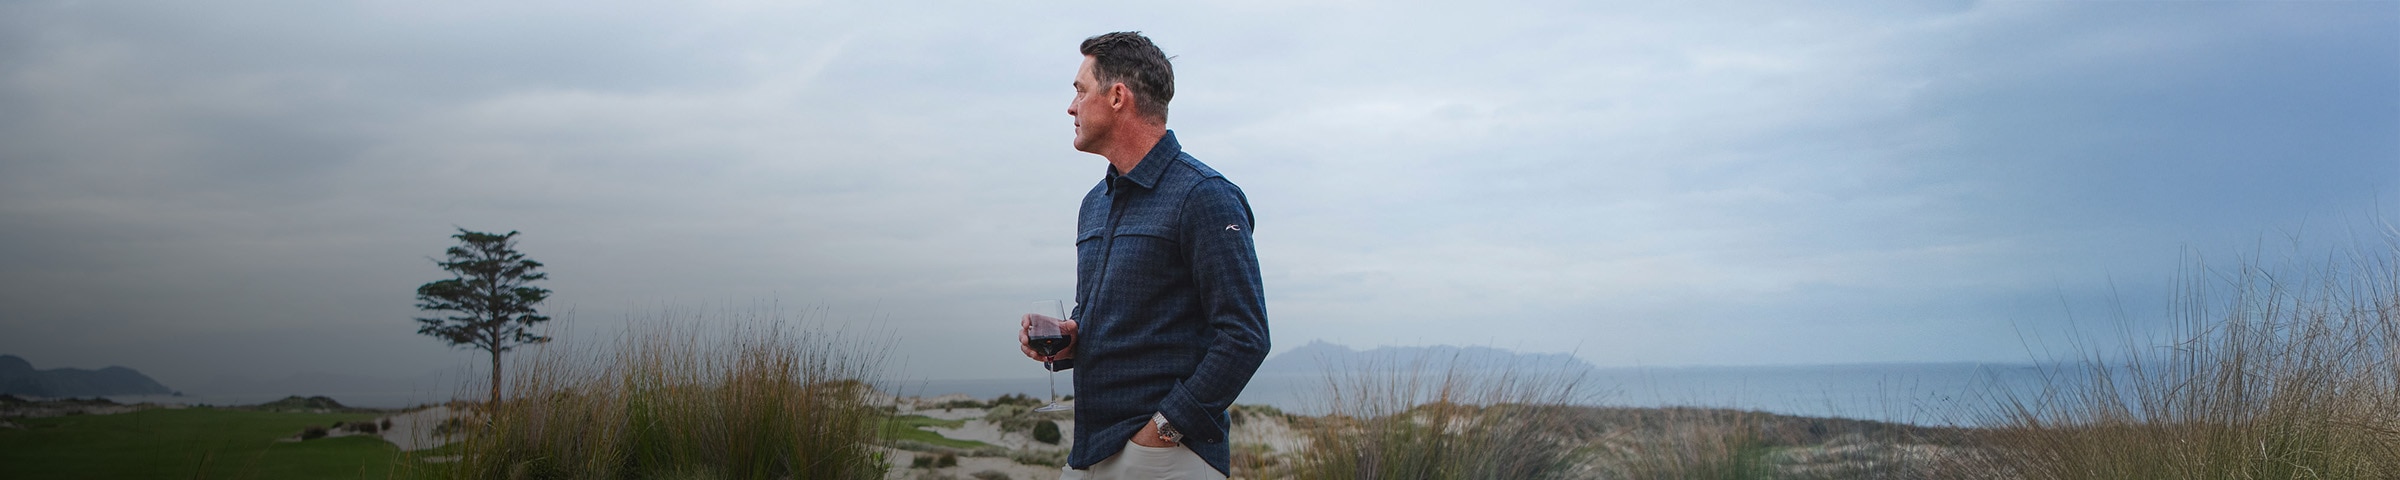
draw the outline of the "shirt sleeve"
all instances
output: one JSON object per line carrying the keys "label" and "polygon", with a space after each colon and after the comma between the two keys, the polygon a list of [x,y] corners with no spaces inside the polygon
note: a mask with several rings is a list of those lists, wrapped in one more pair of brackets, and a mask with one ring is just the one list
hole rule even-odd
{"label": "shirt sleeve", "polygon": [[1181,209],[1182,234],[1196,285],[1201,289],[1202,313],[1215,333],[1214,340],[1192,375],[1178,383],[1162,401],[1159,412],[1191,441],[1214,443],[1225,441],[1229,426],[1225,412],[1262,363],[1270,346],[1261,277],[1252,240],[1253,215],[1241,190],[1222,178],[1209,178],[1196,187]]}

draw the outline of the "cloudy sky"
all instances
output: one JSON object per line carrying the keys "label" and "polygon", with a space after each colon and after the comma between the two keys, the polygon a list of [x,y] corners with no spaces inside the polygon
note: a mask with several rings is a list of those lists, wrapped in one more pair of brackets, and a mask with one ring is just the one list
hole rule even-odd
{"label": "cloudy sky", "polygon": [[2027,360],[2027,337],[2088,326],[2113,299],[2138,319],[2152,316],[2179,264],[2195,255],[2226,260],[2298,239],[2353,237],[2400,210],[2400,2],[1556,2],[1212,2],[1208,5],[1039,2],[540,2],[352,1],[102,2],[35,0],[0,3],[0,348],[44,367],[127,365],[181,387],[229,373],[410,375],[478,361],[414,332],[413,288],[446,276],[432,264],[456,228],[523,232],[521,248],[552,272],[550,308],[580,335],[600,336],[674,312],[756,311],[770,304],[819,324],[890,338],[895,376],[938,379],[1036,375],[1012,345],[1014,319],[1032,300],[1071,297],[1073,210],[1105,165],[1071,149],[1067,104],[1081,38],[1113,30],[1144,30],[1175,57],[1179,88],[1170,124],[1191,152],[1242,185],[1252,201],[1277,350],[1319,339],[1356,346],[1470,344],[1576,354],[1601,366]]}

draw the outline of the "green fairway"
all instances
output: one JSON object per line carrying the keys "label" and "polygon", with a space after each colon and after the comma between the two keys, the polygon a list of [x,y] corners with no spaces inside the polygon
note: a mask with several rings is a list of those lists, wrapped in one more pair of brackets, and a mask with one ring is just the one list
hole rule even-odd
{"label": "green fairway", "polygon": [[378,417],[371,413],[280,413],[194,407],[185,409],[156,409],[112,415],[79,415],[17,420],[25,429],[0,430],[0,478],[19,479],[78,478],[193,478],[248,479],[403,478],[393,469],[401,454],[394,445],[371,436],[353,436],[296,442],[278,441],[293,436],[309,426],[326,426],[335,422],[364,421]]}
{"label": "green fairway", "polygon": [[918,415],[907,415],[892,418],[885,423],[884,432],[885,438],[893,440],[911,440],[931,445],[964,449],[974,449],[992,446],[979,441],[951,439],[921,428],[929,426],[947,428],[958,428],[964,424],[964,420],[944,420]]}

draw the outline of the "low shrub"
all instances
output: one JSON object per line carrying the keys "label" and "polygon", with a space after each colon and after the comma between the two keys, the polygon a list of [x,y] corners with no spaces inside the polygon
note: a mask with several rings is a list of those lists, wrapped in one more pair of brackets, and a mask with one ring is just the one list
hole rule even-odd
{"label": "low shrub", "polygon": [[1064,467],[1068,451],[1063,449],[1042,449],[1036,450],[1022,449],[1009,452],[1005,455],[1017,464],[1051,467]]}
{"label": "low shrub", "polygon": [[978,480],[1014,480],[1008,474],[995,470],[983,470],[972,474],[971,477]]}
{"label": "low shrub", "polygon": [[1291,415],[1273,406],[1260,404],[1235,404],[1228,409],[1228,414],[1233,425],[1242,425],[1254,418],[1265,418],[1285,420],[1289,420]]}
{"label": "low shrub", "polygon": [[1030,396],[1021,394],[1004,394],[992,400],[989,404],[994,407],[1005,405],[1015,405],[1029,407],[1037,407],[1047,402],[1034,398]]}
{"label": "low shrub", "polygon": [[467,426],[465,417],[450,417],[438,423],[433,430],[432,433],[437,436],[447,436],[464,432]]}
{"label": "low shrub", "polygon": [[966,408],[977,409],[988,408],[991,404],[978,400],[966,399],[964,400],[952,400],[939,403],[935,406],[946,412],[956,408]]}
{"label": "low shrub", "polygon": [[1061,441],[1061,432],[1059,427],[1056,422],[1046,420],[1042,420],[1037,422],[1032,430],[1032,438],[1037,441],[1044,443],[1055,445]]}
{"label": "low shrub", "polygon": [[1072,412],[1037,412],[1031,411],[1038,406],[1019,403],[997,404],[985,413],[984,420],[995,425],[1002,431],[1029,434],[1036,428],[1038,423],[1068,420],[1072,418]]}
{"label": "low shrub", "polygon": [[302,440],[312,440],[326,437],[329,433],[326,427],[319,426],[309,426],[302,431],[299,437]]}

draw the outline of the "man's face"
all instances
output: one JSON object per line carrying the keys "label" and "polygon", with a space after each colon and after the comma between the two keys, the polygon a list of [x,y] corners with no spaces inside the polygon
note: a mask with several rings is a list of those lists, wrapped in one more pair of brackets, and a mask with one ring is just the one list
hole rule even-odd
{"label": "man's face", "polygon": [[1095,76],[1095,58],[1086,55],[1074,81],[1075,97],[1070,103],[1067,113],[1075,119],[1075,136],[1073,145],[1077,150],[1093,153],[1100,153],[1097,149],[1113,125],[1109,103],[1110,89],[1101,86]]}

